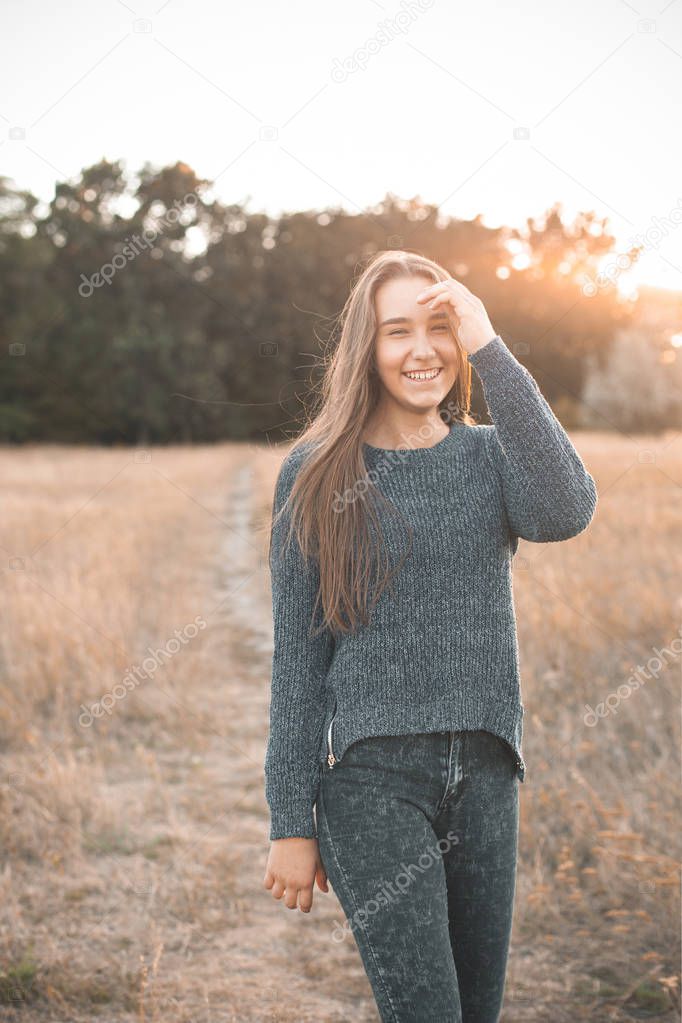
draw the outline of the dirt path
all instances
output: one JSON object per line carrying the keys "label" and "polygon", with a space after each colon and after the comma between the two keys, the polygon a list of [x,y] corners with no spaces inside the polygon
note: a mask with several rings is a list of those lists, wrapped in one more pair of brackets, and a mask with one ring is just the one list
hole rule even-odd
{"label": "dirt path", "polygon": [[[241,1020],[304,1021],[373,1021],[379,1018],[355,946],[333,942],[334,922],[343,919],[335,896],[315,890],[313,911],[307,915],[289,909],[261,886],[267,854],[269,820],[264,796],[262,772],[267,730],[272,627],[267,561],[254,538],[256,511],[253,470],[246,457],[233,474],[223,516],[227,524],[215,574],[215,605],[209,619],[212,646],[206,655],[224,667],[221,689],[196,685],[193,698],[209,711],[218,732],[226,738],[222,748],[216,739],[212,772],[217,786],[226,796],[226,814],[215,830],[229,846],[240,915],[239,926],[216,936],[204,953],[221,959],[233,996],[239,991]],[[223,782],[230,777],[229,789]]]}
{"label": "dirt path", "polygon": [[[118,704],[109,720],[97,723],[83,736],[60,736],[51,749],[19,750],[9,758],[0,793],[12,820],[10,862],[0,880],[4,942],[0,951],[0,1019],[12,1023],[310,1023],[377,1020],[371,993],[355,950],[332,941],[333,922],[342,918],[334,896],[316,891],[312,914],[290,911],[262,886],[268,848],[269,818],[264,793],[263,766],[267,734],[272,634],[268,570],[258,542],[258,504],[252,451],[232,448],[212,478],[200,473],[182,488],[188,502],[164,482],[147,500],[178,500],[181,514],[161,521],[160,554],[149,582],[156,639],[200,611],[208,625],[198,644]],[[175,477],[171,458],[161,469]],[[128,602],[130,593],[121,590],[116,599]]]}

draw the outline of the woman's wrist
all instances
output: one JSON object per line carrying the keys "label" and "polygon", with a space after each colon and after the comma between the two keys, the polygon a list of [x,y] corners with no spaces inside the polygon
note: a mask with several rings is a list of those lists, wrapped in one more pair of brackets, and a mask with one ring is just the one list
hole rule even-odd
{"label": "woman's wrist", "polygon": [[483,349],[488,347],[499,335],[495,334],[490,336],[487,341],[483,342],[476,347],[472,350],[469,350],[468,354],[469,358],[474,355],[475,355]]}

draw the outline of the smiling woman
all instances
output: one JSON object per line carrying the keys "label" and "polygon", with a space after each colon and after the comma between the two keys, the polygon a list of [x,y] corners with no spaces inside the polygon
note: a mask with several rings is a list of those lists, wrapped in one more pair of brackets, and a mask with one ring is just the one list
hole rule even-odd
{"label": "smiling woman", "polygon": [[439,402],[453,387],[461,368],[453,327],[447,312],[431,310],[417,303],[417,297],[431,281],[429,277],[415,276],[390,279],[378,288],[375,299],[378,325],[374,350],[374,370],[380,378],[382,386],[379,399],[366,425],[365,440],[377,447],[396,447],[401,432],[432,423],[436,438],[444,435],[445,427],[438,413]]}
{"label": "smiling woman", "polygon": [[[383,1020],[497,1020],[502,1003],[515,888],[519,785],[527,771],[521,747],[523,718],[511,568],[519,537],[538,542],[566,540],[587,528],[596,508],[596,484],[532,378],[496,333],[481,301],[430,259],[402,251],[379,253],[359,278],[346,305],[342,335],[324,383],[322,410],[282,463],[275,490],[270,554],[274,632],[269,738],[265,764],[266,795],[271,809],[270,850],[263,884],[290,908],[310,912],[314,882],[326,892],[328,875],[348,920],[371,903],[381,883],[436,845],[441,855],[411,886],[410,898],[390,901],[353,931]],[[477,425],[469,414],[472,365],[480,377],[493,426]]]}
{"label": "smiling woman", "polygon": [[[439,406],[454,387],[463,368],[461,348],[457,340],[459,320],[457,308],[464,312],[469,293],[461,284],[463,291],[449,307],[437,310],[433,307],[450,292],[435,292],[429,286],[433,278],[418,274],[387,279],[376,291],[375,299],[377,322],[373,369],[382,381],[380,396],[366,424],[365,439],[374,446],[395,447],[397,435],[406,430],[411,433],[415,425],[432,424],[435,436],[443,436],[442,422],[437,424]],[[494,336],[495,332],[481,304],[479,311],[480,319],[469,349],[471,353]]]}

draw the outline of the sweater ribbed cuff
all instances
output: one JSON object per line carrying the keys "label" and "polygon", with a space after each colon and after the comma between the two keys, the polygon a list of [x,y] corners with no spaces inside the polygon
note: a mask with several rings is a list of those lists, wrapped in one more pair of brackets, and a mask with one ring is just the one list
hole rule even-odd
{"label": "sweater ribbed cuff", "polygon": [[270,841],[291,837],[317,838],[317,829],[312,806],[308,803],[301,800],[291,800],[288,804],[270,811]]}

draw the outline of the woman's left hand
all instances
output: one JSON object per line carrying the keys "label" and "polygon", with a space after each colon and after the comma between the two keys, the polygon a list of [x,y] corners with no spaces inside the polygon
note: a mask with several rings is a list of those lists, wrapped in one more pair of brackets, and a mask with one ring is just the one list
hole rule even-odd
{"label": "woman's left hand", "polygon": [[455,279],[450,278],[445,281],[436,283],[424,289],[417,297],[417,302],[423,304],[428,302],[428,309],[435,309],[444,306],[449,318],[455,335],[462,347],[468,354],[472,354],[491,341],[496,334],[482,301]]}

